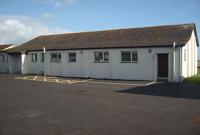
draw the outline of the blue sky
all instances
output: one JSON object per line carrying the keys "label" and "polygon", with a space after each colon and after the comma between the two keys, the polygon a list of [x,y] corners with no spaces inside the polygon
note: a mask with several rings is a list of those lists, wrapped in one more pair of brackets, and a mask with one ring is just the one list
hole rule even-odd
{"label": "blue sky", "polygon": [[[5,38],[0,39],[0,43],[6,43],[15,42],[19,44],[41,34],[65,33],[69,32],[92,31],[97,30],[113,29],[135,27],[151,26],[160,25],[186,23],[194,22],[197,26],[198,36],[200,33],[200,0],[0,0],[0,33],[4,32],[6,34],[0,34]],[[8,37],[11,35],[12,33],[12,37]],[[200,48],[199,53],[200,55]]]}

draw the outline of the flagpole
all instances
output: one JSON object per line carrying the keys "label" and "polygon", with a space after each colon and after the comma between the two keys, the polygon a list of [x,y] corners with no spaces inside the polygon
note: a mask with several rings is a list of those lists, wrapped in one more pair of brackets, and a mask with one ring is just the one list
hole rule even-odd
{"label": "flagpole", "polygon": [[44,63],[43,61],[44,67],[43,66],[44,70],[43,68],[44,74],[45,80],[46,80],[45,67],[45,54],[46,50],[44,46],[43,48],[44,58]]}

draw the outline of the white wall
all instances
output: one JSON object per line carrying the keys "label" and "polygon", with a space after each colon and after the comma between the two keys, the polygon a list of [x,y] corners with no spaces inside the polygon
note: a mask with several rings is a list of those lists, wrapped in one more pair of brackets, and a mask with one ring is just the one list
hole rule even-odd
{"label": "white wall", "polygon": [[[40,61],[41,57],[41,55],[39,55],[43,52],[31,52],[25,57],[29,57],[28,64],[27,64],[29,68],[27,73],[32,74],[40,74],[42,70],[43,71],[44,71],[46,75],[59,76],[65,76],[78,77],[82,77],[82,65],[81,67],[82,62],[81,61],[82,57],[80,57],[80,51],[50,51],[45,53],[45,62],[43,63]],[[52,63],[51,60],[51,53],[61,53],[62,58],[61,61],[62,62]],[[76,52],[77,57],[77,61],[74,63],[69,63],[68,60],[68,52]],[[32,53],[37,54],[38,59],[37,62],[33,63],[31,61],[31,54],[34,54]],[[44,70],[45,67],[45,72]]]}
{"label": "white wall", "polygon": [[8,65],[9,73],[21,73],[22,69],[20,68],[22,67],[21,54],[11,54],[13,55],[8,55],[9,61],[8,60]]}
{"label": "white wall", "polygon": [[[182,48],[182,74],[183,78],[191,77],[192,76],[196,74],[197,74],[197,65],[198,67],[197,62],[198,62],[197,57],[197,47],[196,38],[194,32],[195,31],[193,31],[190,39],[187,44],[183,47]],[[185,55],[184,52],[185,50],[186,52],[186,56],[183,55]],[[185,62],[184,57],[186,57],[186,61]]]}
{"label": "white wall", "polygon": [[[111,79],[115,79],[138,80],[153,80],[157,79],[156,76],[157,71],[156,54],[159,53],[169,53],[169,79],[171,79],[171,58],[172,48],[151,48],[151,53],[149,53],[149,48],[136,48],[132,49],[107,49],[85,50],[73,50],[57,51],[45,52],[45,65],[40,62],[40,52],[30,52],[24,56],[29,58],[29,59],[26,65],[28,66],[27,73],[32,74],[38,74],[42,72],[45,66],[45,74],[55,76],[78,77],[104,78]],[[135,51],[135,49],[138,53],[138,63],[121,63],[121,51]],[[109,63],[94,63],[94,51],[109,51]],[[62,61],[59,63],[51,63],[51,54],[56,52],[61,53],[62,57]],[[76,56],[77,62],[73,63],[68,62],[68,52],[76,52]],[[38,60],[36,63],[32,63],[30,60],[31,53],[38,53]],[[179,76],[179,67],[176,72],[176,76]],[[177,59],[178,62],[178,58]]]}
{"label": "white wall", "polygon": [[[40,73],[44,72],[44,64],[45,63],[41,62],[41,53],[43,52],[33,52],[29,53],[23,57],[26,57],[23,59],[26,59],[27,64],[23,66],[28,66],[27,70],[26,68],[27,71],[26,72],[30,74],[42,74]],[[37,54],[37,62],[31,62],[31,54]]]}
{"label": "white wall", "polygon": [[23,53],[21,55],[21,62],[22,62],[21,66],[22,74],[27,74],[29,69],[29,56],[28,58],[27,54]]}
{"label": "white wall", "polygon": [[[180,64],[181,64],[180,58],[181,50],[181,46],[180,48],[177,44],[175,50],[175,56],[174,55],[172,52],[171,56],[171,60],[172,64],[171,62],[171,67],[170,67],[172,72],[171,73],[171,78],[172,82],[180,82],[178,81],[182,80],[182,78],[180,74],[181,74],[181,68]],[[173,57],[175,57],[175,62],[175,67],[173,67],[174,63],[173,61]],[[172,51],[173,52],[173,48]],[[174,73],[173,71],[174,69]]]}

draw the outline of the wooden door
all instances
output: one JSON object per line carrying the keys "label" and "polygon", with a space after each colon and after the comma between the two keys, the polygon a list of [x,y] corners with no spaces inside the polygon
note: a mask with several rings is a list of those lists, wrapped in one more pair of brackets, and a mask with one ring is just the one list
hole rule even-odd
{"label": "wooden door", "polygon": [[156,55],[158,56],[158,77],[162,77],[160,78],[165,77],[163,78],[167,77],[168,77],[168,54],[160,54]]}

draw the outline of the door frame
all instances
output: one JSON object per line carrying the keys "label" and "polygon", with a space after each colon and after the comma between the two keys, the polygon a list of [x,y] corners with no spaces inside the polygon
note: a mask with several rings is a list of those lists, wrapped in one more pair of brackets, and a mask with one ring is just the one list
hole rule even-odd
{"label": "door frame", "polygon": [[[156,63],[155,61],[156,65],[155,68],[156,66],[156,78],[157,82],[159,80],[165,80],[169,82],[170,80],[170,69],[171,71],[170,66],[170,53],[166,53],[168,52],[164,53],[157,53],[156,56]],[[158,65],[159,67],[158,63],[159,61],[158,60],[158,55],[160,54],[166,54],[167,55],[168,63],[168,76],[166,77],[159,77],[159,68]]]}

